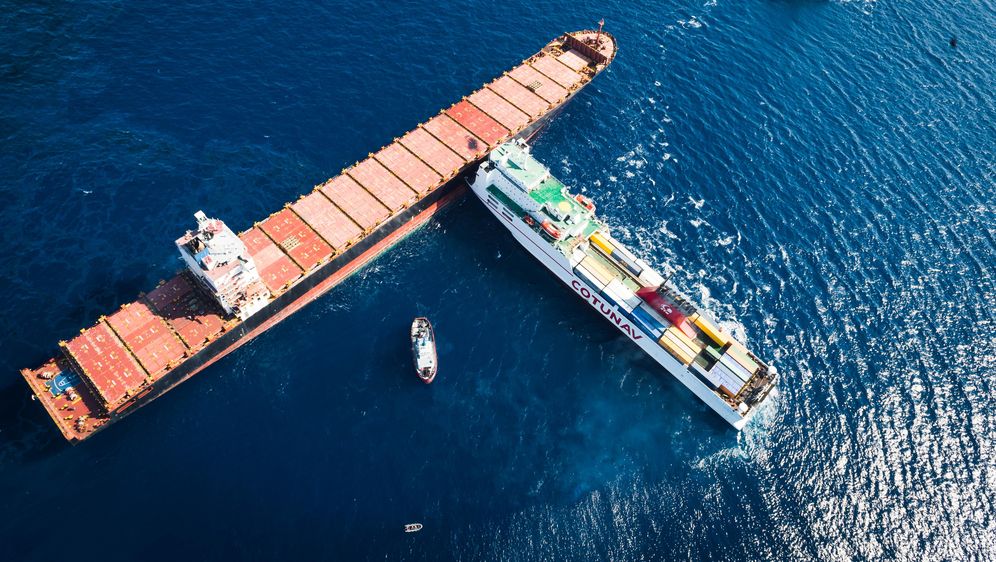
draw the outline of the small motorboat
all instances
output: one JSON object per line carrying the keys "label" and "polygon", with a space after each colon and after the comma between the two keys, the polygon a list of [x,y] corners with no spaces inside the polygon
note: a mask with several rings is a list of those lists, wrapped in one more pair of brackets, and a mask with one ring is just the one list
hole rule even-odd
{"label": "small motorboat", "polygon": [[418,376],[427,384],[432,382],[437,372],[437,355],[433,328],[428,319],[423,317],[414,318],[411,328],[411,336],[413,359]]}
{"label": "small motorboat", "polygon": [[404,529],[406,533],[411,533],[420,531],[424,526],[420,523],[411,523],[404,525]]}

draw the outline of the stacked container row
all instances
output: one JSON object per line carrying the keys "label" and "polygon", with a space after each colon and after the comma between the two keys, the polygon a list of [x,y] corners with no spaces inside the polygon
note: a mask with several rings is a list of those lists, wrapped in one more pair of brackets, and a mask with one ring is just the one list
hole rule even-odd
{"label": "stacked container row", "polygon": [[732,372],[726,365],[721,362],[717,362],[713,366],[709,373],[711,377],[717,384],[721,391],[725,389],[726,393],[732,397],[739,393],[745,383],[740,377]]}
{"label": "stacked container row", "polygon": [[731,340],[730,345],[726,350],[726,354],[736,361],[742,367],[751,374],[756,373],[759,368],[758,363],[751,358],[748,351],[738,342]]}
{"label": "stacked container row", "polygon": [[681,360],[686,365],[690,364],[698,354],[702,351],[702,347],[698,344],[694,342],[674,326],[672,326],[665,331],[659,342],[666,349]]}
{"label": "stacked container row", "polygon": [[603,282],[583,265],[583,263],[577,265],[574,270],[575,274],[597,291],[601,291],[607,283]]}
{"label": "stacked container row", "polygon": [[616,277],[607,268],[596,260],[596,259],[589,256],[584,259],[577,267],[582,268],[599,282],[599,287],[604,287]]}
{"label": "stacked container row", "polygon": [[637,306],[631,311],[630,318],[648,333],[652,334],[656,339],[660,339],[668,326],[649,312],[643,306]]}
{"label": "stacked container row", "polygon": [[638,264],[638,259],[624,247],[614,244],[608,239],[601,236],[596,231],[589,239],[596,248],[608,257],[631,272],[633,276],[638,277],[642,271],[643,267]]}
{"label": "stacked container row", "polygon": [[635,306],[641,302],[629,288],[623,283],[614,277],[603,289],[601,294],[615,304],[626,313],[631,312]]}

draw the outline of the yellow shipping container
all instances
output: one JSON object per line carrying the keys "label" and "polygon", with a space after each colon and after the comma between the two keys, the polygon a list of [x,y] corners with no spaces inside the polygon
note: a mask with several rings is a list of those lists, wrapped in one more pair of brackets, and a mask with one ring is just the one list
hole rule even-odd
{"label": "yellow shipping container", "polygon": [[688,356],[687,352],[682,349],[672,341],[665,335],[660,338],[659,343],[670,353],[685,365],[689,365],[692,362],[693,358]]}
{"label": "yellow shipping container", "polygon": [[710,321],[706,318],[698,314],[694,319],[694,324],[702,330],[706,335],[720,346],[724,345],[729,341],[729,337],[723,333]]}
{"label": "yellow shipping container", "polygon": [[612,252],[612,246],[603,238],[596,232],[591,235],[589,239],[593,244],[603,251],[606,255],[610,255]]}
{"label": "yellow shipping container", "polygon": [[687,346],[696,354],[702,351],[702,346],[688,338],[681,330],[674,326],[672,326],[666,331]]}
{"label": "yellow shipping container", "polygon": [[673,345],[681,349],[687,355],[694,358],[698,353],[691,347],[682,341],[678,339],[672,334],[666,331],[665,331],[662,337],[667,339]]}

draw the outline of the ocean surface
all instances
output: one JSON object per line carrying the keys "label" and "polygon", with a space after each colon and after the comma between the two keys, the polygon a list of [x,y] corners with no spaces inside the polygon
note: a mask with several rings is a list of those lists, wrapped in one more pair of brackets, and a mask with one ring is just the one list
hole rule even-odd
{"label": "ocean surface", "polygon": [[[996,383],[996,163],[996,3],[981,1],[670,0],[666,1],[344,2],[16,2],[0,1],[0,432],[0,556],[3,560],[446,559],[477,560],[932,560],[996,558]],[[657,266],[782,372],[780,395],[742,432],[735,432],[529,257],[475,199],[465,199],[317,302],[88,443],[68,447],[30,395],[17,370],[38,365],[74,334],[181,268],[173,244],[201,208],[241,231],[517,63],[563,31],[594,27],[601,17],[620,43],[617,61],[572,101],[536,142],[533,152],[567,183],[594,198],[617,236]],[[441,373],[429,388],[412,375],[406,328],[420,313],[432,317],[441,343]],[[406,536],[401,525],[416,521],[426,528]]]}

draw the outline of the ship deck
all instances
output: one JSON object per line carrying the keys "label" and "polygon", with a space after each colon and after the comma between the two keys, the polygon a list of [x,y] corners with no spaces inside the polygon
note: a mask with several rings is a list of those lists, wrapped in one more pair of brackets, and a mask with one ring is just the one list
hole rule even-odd
{"label": "ship deck", "polygon": [[[593,214],[584,207],[568,192],[566,186],[559,180],[550,174],[547,168],[530,155],[511,145],[503,145],[496,150],[497,158],[506,155],[510,156],[504,163],[504,171],[513,176],[521,185],[530,187],[528,193],[530,198],[546,210],[545,215],[552,224],[562,231],[572,230],[580,221],[586,221],[580,237],[585,239],[599,227],[599,223],[594,219]],[[524,214],[524,209],[493,185],[487,191],[520,216]],[[560,241],[557,245],[566,255],[570,250],[573,242],[569,237]]]}
{"label": "ship deck", "polygon": [[[686,365],[696,365],[704,371],[711,370],[713,366],[727,356],[735,357],[738,364],[744,365],[746,377],[735,393],[729,390],[712,389],[718,396],[733,407],[737,407],[741,396],[768,384],[767,367],[760,369],[763,364],[758,360],[740,343],[728,335],[719,342],[705,330],[701,322],[692,320],[687,326],[694,333],[684,335],[685,341],[693,352],[686,362],[670,348],[662,343],[662,347]],[[609,277],[622,283],[635,292],[644,285],[637,276],[621,263],[613,258],[623,246],[602,231],[601,237],[613,245],[614,250],[610,256],[601,251],[596,244],[590,244],[585,249],[582,264],[586,267],[594,266],[607,273]],[[677,308],[683,308],[686,304],[690,306],[688,299],[674,288],[668,291]],[[684,311],[689,319],[699,318],[703,312],[692,308]],[[648,314],[653,308],[644,301],[637,306]],[[704,325],[715,330],[713,322],[706,317]],[[673,324],[665,320],[665,326],[670,328]]]}
{"label": "ship deck", "polygon": [[585,209],[575,200],[571,197],[565,194],[566,187],[558,180],[551,176],[543,180],[539,186],[530,192],[530,196],[539,203],[546,206],[551,209],[555,209],[564,215],[578,216],[584,214]]}
{"label": "ship deck", "polygon": [[[326,182],[240,234],[274,299],[362,240],[373,231],[477,163],[492,149],[525,131],[560,106],[611,62],[616,50],[614,38],[606,33],[584,31],[563,35],[509,71]],[[200,291],[191,277],[182,272],[63,344],[63,353],[35,369],[22,369],[22,374],[68,440],[83,439],[110,419],[111,414],[127,409],[169,371],[204,349],[239,321],[225,317],[212,299]],[[48,390],[54,378],[73,374],[77,401],[68,403],[65,392]]]}

